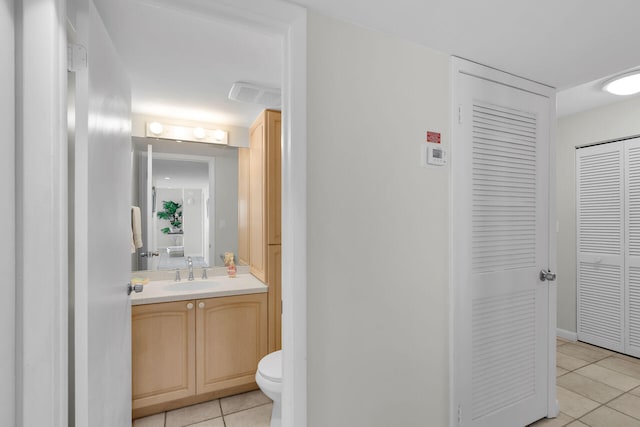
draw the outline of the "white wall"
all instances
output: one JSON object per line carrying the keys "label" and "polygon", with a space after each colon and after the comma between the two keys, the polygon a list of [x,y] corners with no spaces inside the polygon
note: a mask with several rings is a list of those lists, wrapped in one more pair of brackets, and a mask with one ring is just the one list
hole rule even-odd
{"label": "white wall", "polygon": [[1,0],[0,5],[0,73],[0,133],[5,141],[0,146],[0,180],[3,184],[0,188],[0,198],[9,209],[3,215],[6,226],[3,232],[3,243],[0,247],[0,271],[2,275],[0,306],[0,336],[3,344],[0,348],[0,419],[7,425],[15,425],[15,264],[15,213],[13,208],[15,199],[15,159],[14,155],[15,117],[14,110],[15,104],[14,81],[14,7],[13,0]]}
{"label": "white wall", "polygon": [[559,119],[557,129],[557,202],[559,226],[558,241],[558,328],[573,332],[577,331],[576,303],[576,232],[575,147],[600,142],[640,135],[640,98],[635,98],[630,100],[565,117]]}
{"label": "white wall", "polygon": [[449,145],[449,61],[445,55],[402,40],[310,13],[308,24],[308,408],[308,426],[447,426],[449,413],[448,268],[449,187],[448,167],[420,168],[419,148],[429,130],[441,131],[445,146]]}

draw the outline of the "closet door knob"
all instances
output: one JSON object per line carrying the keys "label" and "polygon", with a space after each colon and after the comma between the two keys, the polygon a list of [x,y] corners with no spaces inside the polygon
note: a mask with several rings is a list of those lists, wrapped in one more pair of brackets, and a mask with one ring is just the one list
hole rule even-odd
{"label": "closet door knob", "polygon": [[194,306],[193,303],[188,303],[187,305],[187,309],[189,310],[193,309]]}
{"label": "closet door knob", "polygon": [[200,309],[205,308],[205,303],[203,302],[199,302],[198,306]]}
{"label": "closet door knob", "polygon": [[546,270],[541,270],[539,275],[539,279],[542,281],[555,281],[556,279],[556,274],[551,272],[550,270],[544,271]]}

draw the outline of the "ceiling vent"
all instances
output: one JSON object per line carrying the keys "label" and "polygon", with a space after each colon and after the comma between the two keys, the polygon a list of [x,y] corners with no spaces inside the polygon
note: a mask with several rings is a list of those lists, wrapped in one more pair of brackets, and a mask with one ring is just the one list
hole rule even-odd
{"label": "ceiling vent", "polygon": [[258,104],[269,107],[280,107],[281,103],[281,94],[280,89],[262,86],[256,84],[244,82],[235,82],[232,87],[229,93],[228,98],[232,100],[248,103]]}

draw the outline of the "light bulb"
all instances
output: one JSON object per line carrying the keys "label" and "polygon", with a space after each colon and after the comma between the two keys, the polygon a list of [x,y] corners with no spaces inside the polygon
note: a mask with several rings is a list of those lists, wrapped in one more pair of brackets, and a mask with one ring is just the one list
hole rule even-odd
{"label": "light bulb", "polygon": [[204,139],[206,136],[206,131],[202,127],[198,127],[193,130],[193,134],[196,139]]}
{"label": "light bulb", "polygon": [[148,125],[149,126],[149,130],[152,134],[157,135],[158,135],[162,134],[163,130],[163,126],[161,123],[157,122],[153,122]]}
{"label": "light bulb", "polygon": [[214,137],[216,141],[221,141],[224,139],[225,133],[223,130],[215,130],[214,133]]}

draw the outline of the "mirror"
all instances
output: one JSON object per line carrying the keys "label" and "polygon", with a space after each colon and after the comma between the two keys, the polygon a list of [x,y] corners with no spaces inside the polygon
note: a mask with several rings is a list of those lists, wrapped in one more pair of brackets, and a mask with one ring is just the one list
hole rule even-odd
{"label": "mirror", "polygon": [[237,255],[238,238],[238,148],[222,145],[182,142],[140,137],[132,137],[132,205],[140,207],[141,217],[142,246],[132,256],[132,271],[149,270],[166,270],[186,267],[187,257],[191,257],[194,267],[224,266],[220,255],[230,251]]}

